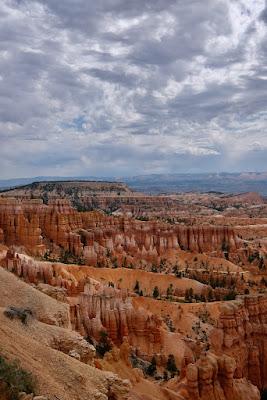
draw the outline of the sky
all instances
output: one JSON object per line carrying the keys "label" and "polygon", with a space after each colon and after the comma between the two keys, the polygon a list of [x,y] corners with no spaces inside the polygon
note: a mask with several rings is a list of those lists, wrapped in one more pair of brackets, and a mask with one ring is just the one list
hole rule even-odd
{"label": "sky", "polygon": [[267,1],[260,0],[37,0],[0,0],[0,179],[41,175],[58,176],[126,176],[155,173],[242,171],[267,171]]}

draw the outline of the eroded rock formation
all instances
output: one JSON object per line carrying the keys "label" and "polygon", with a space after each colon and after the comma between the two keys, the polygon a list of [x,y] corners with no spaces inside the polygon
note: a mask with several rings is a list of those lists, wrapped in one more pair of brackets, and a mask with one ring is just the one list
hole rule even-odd
{"label": "eroded rock formation", "polygon": [[12,199],[0,199],[0,238],[7,245],[17,245],[24,246],[31,254],[43,254],[47,251],[59,255],[63,252],[71,254],[75,257],[80,257],[90,264],[94,265],[109,256],[118,258],[118,262],[144,260],[157,263],[162,257],[181,249],[222,255],[222,251],[236,251],[240,246],[240,240],[231,227],[217,226],[196,226],[172,225],[161,222],[132,220],[124,217],[109,217],[99,212],[88,212],[80,213],[74,210],[66,200],[51,200],[47,206],[36,200],[21,201]]}
{"label": "eroded rock formation", "polygon": [[235,359],[237,367],[235,373],[236,378],[246,377],[255,385],[261,389],[267,387],[267,366],[266,362],[267,328],[267,295],[255,295],[253,296],[245,296],[233,302],[226,303],[221,305],[221,313],[218,322],[218,331],[214,332],[212,339],[214,340],[213,344],[217,351],[222,351]]}
{"label": "eroded rock formation", "polygon": [[259,390],[244,378],[242,379],[234,379],[234,376],[236,368],[236,363],[234,359],[226,355],[219,357],[217,357],[211,353],[207,354],[203,354],[195,364],[189,364],[186,371],[186,386],[188,394],[188,398],[191,400],[241,400],[259,400],[260,398]]}
{"label": "eroded rock formation", "polygon": [[[23,278],[28,282],[35,284],[35,286],[55,298],[60,296],[60,300],[67,301],[70,305],[70,313],[73,329],[79,332],[83,335],[99,340],[101,332],[106,332],[112,341],[116,344],[122,344],[123,338],[128,337],[131,344],[139,349],[139,351],[151,355],[160,352],[161,344],[161,329],[162,323],[161,319],[141,308],[135,309],[126,289],[118,289],[111,286],[106,286],[91,278],[77,280],[73,274],[59,264],[52,264],[48,262],[38,262],[26,256],[16,254],[14,251],[8,251],[6,257],[2,262],[3,266],[18,276]],[[66,291],[64,295],[69,297],[62,297],[62,289]],[[46,285],[40,287],[40,282]],[[51,288],[58,288],[57,292]]]}
{"label": "eroded rock formation", "polygon": [[133,306],[130,297],[128,297],[126,291],[120,290],[110,287],[97,286],[89,282],[85,286],[84,291],[77,299],[77,304],[71,305],[72,319],[74,329],[85,333],[89,336],[99,339],[102,331],[106,331],[111,339],[116,344],[121,344],[125,337],[129,338],[130,344],[146,354],[152,355],[160,352],[162,341],[161,335],[162,325],[161,319],[141,308],[136,310]]}
{"label": "eroded rock formation", "polygon": [[[242,260],[254,257],[256,243],[263,278],[266,265],[264,257],[264,227],[260,229],[261,241],[252,243],[238,236],[232,223],[227,226],[222,223],[200,223],[201,217],[196,216],[194,224],[132,219],[119,212],[113,217],[99,211],[79,212],[72,207],[66,198],[61,199],[51,196],[44,202],[25,197],[23,200],[0,198],[0,234],[2,266],[29,284],[29,294],[37,288],[41,299],[48,298],[47,304],[57,304],[59,312],[43,310],[41,304],[30,304],[41,326],[31,326],[31,336],[45,334],[44,344],[72,358],[72,362],[92,364],[101,369],[105,365],[112,370],[118,369],[124,377],[124,368],[131,377],[133,354],[140,364],[147,367],[154,358],[158,371],[154,378],[161,379],[161,385],[156,385],[151,378],[147,379],[146,368],[132,380],[141,384],[152,383],[155,398],[181,400],[259,400],[259,390],[267,387],[266,343],[267,333],[267,295],[256,293],[259,286],[262,291],[265,283],[262,277],[252,273],[257,264],[253,258],[250,270],[245,270]],[[91,340],[96,345],[105,333],[115,346],[101,361],[94,362],[94,349],[85,339]],[[128,389],[111,374],[111,383],[105,383],[106,397],[110,399],[122,398]],[[173,355],[181,374],[168,382],[167,361],[169,353]],[[129,207],[139,208],[140,197],[123,192],[124,202],[129,194]],[[225,296],[236,292],[255,294],[237,297],[236,301],[220,302]],[[28,304],[29,300],[25,291],[18,294],[19,299],[14,306]],[[101,194],[103,208],[113,198],[122,196]],[[11,297],[4,287],[2,303],[7,306]],[[132,394],[131,400],[142,399],[137,392]],[[229,257],[230,261],[238,259],[238,266],[225,260]],[[203,298],[211,302],[203,307]],[[5,245],[10,246],[5,257]],[[49,332],[41,324],[49,325]],[[133,289],[138,281],[138,289]],[[161,263],[163,268],[158,274]],[[65,265],[70,262],[77,265]],[[98,268],[83,265],[89,264]]]}

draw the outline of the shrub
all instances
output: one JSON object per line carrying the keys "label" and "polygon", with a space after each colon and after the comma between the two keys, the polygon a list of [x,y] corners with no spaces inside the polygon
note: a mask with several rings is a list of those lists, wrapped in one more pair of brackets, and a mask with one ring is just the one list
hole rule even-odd
{"label": "shrub", "polygon": [[15,319],[19,319],[22,323],[26,325],[28,321],[29,316],[32,316],[33,314],[31,310],[30,309],[26,309],[9,306],[4,312],[4,315],[10,319],[12,320]]}
{"label": "shrub", "polygon": [[135,218],[138,220],[143,221],[149,221],[149,218],[146,216],[140,216]]}
{"label": "shrub", "polygon": [[254,252],[254,253],[249,255],[248,258],[249,263],[251,263],[256,259],[260,260],[260,256],[258,252]]}
{"label": "shrub", "polygon": [[24,392],[28,394],[34,393],[36,384],[32,374],[22,369],[18,363],[14,361],[9,363],[4,357],[0,355],[0,383],[2,383],[9,400],[19,400],[19,392]]}
{"label": "shrub", "polygon": [[168,316],[167,315],[164,319],[164,321],[166,324],[170,332],[175,332],[175,327],[174,327],[172,319]]}
{"label": "shrub", "polygon": [[207,323],[213,325],[215,325],[215,321],[211,318],[210,312],[205,308],[204,309],[199,311],[197,314],[197,315],[201,321],[203,323]]}
{"label": "shrub", "polygon": [[228,301],[235,300],[237,295],[237,294],[234,290],[230,290],[224,297],[223,300]]}

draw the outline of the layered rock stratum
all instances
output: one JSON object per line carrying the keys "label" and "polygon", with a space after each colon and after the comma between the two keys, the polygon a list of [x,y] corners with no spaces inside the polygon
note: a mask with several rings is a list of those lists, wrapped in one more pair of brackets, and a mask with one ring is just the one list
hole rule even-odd
{"label": "layered rock stratum", "polygon": [[[255,194],[234,196],[198,195],[147,196],[131,192],[124,184],[74,184],[44,183],[33,186],[29,195],[28,187],[6,192],[0,198],[0,355],[10,360],[18,359],[23,367],[37,378],[36,395],[41,395],[50,400],[116,399],[175,400],[259,400],[267,387],[266,351],[267,339],[267,285],[266,268],[267,218],[264,200]],[[113,201],[120,199],[119,208]]]}

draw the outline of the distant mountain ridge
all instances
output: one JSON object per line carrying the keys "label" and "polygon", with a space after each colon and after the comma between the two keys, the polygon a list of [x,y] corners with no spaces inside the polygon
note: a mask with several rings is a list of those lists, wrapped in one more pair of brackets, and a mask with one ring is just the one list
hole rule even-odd
{"label": "distant mountain ridge", "polygon": [[267,172],[257,172],[227,173],[224,172],[220,173],[198,173],[157,174],[141,175],[129,177],[97,177],[93,176],[71,177],[58,177],[44,176],[29,178],[21,178],[4,180],[0,180],[0,189],[6,189],[26,185],[35,182],[52,181],[90,181],[123,182],[129,186],[132,190],[155,194],[160,193],[191,192],[209,192],[234,193],[257,192],[264,196],[267,196]]}
{"label": "distant mountain ridge", "polygon": [[85,177],[72,177],[52,176],[39,176],[35,177],[19,178],[6,179],[0,180],[0,187],[1,189],[6,188],[11,188],[13,187],[26,185],[30,184],[34,182],[41,182],[62,181],[88,181],[86,180],[93,181],[115,181],[115,179],[111,177],[112,178],[98,177],[91,176]]}
{"label": "distant mountain ridge", "polygon": [[267,172],[263,172],[259,173],[255,172],[249,173],[217,173],[181,174],[157,174],[138,176],[125,179],[124,180],[129,186],[135,190],[143,191],[147,191],[151,193],[164,193],[187,192],[210,192],[233,193],[257,192],[264,196],[267,196]]}

